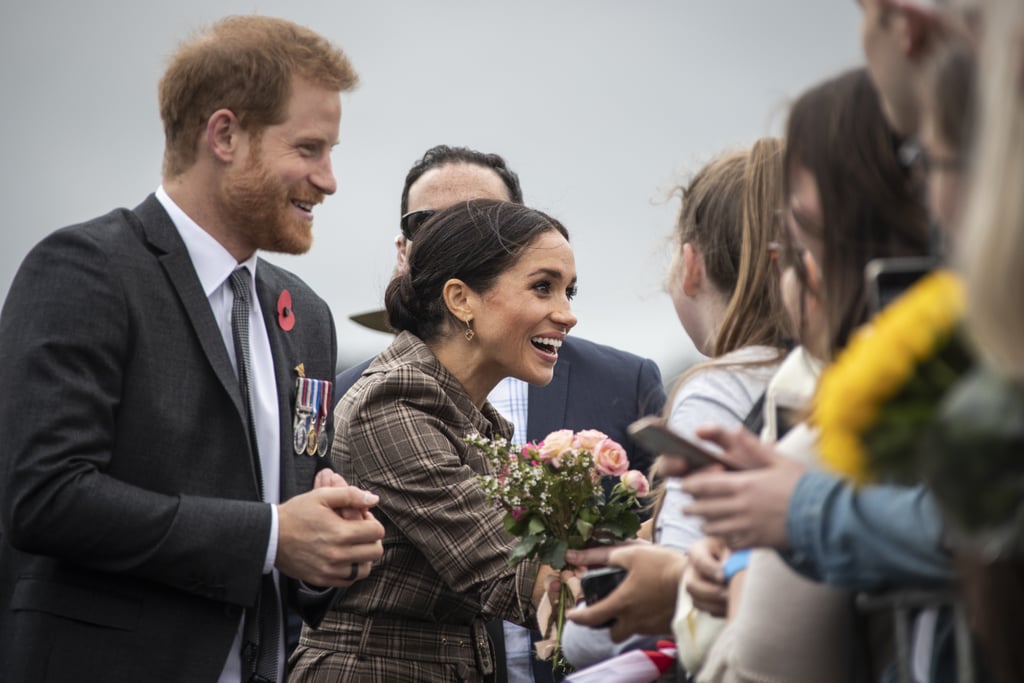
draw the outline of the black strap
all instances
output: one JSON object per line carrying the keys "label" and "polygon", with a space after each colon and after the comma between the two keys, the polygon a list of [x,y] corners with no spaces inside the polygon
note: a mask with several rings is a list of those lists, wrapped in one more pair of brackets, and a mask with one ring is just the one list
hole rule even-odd
{"label": "black strap", "polygon": [[493,655],[494,667],[493,679],[494,683],[508,683],[507,672],[507,658],[504,633],[503,620],[499,618],[493,618],[486,621],[485,626],[490,642]]}
{"label": "black strap", "polygon": [[748,413],[743,420],[743,426],[749,431],[759,436],[764,426],[764,406],[766,398],[766,389],[761,394]]}

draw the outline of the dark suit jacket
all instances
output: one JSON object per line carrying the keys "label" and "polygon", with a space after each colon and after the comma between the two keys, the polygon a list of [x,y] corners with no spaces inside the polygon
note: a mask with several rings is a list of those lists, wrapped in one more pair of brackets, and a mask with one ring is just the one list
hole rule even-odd
{"label": "dark suit jacket", "polygon": [[[238,382],[210,307],[180,236],[159,202],[151,195],[133,212],[123,209],[50,235],[26,257],[10,289],[0,320],[0,425],[0,515],[4,530],[0,563],[0,681],[215,681],[225,662],[244,609],[256,602],[271,525],[271,508],[260,501]],[[337,344],[328,306],[295,276],[262,260],[257,269],[256,286],[271,344],[277,381],[281,439],[281,500],[309,488],[323,458],[295,455],[292,449],[295,367],[303,362],[307,377],[332,378]],[[277,298],[285,288],[292,296],[296,326],[286,333],[277,322]],[[285,601],[295,598],[295,581],[285,580]]]}

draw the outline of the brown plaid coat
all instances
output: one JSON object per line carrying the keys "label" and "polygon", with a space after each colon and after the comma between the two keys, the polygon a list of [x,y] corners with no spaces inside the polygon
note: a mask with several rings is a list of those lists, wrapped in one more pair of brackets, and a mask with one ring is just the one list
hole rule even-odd
{"label": "brown plaid coat", "polygon": [[511,436],[512,426],[488,404],[477,410],[461,385],[416,336],[403,332],[375,360],[342,399],[335,412],[336,432],[331,455],[335,467],[350,483],[380,495],[380,502],[374,513],[385,527],[384,555],[369,577],[342,591],[318,630],[305,628],[294,661],[293,681],[482,680],[490,665],[481,620],[496,616],[523,625],[534,617],[531,595],[538,567],[534,561],[510,567],[506,559],[514,540],[503,531],[502,514],[488,503],[476,478],[490,469],[481,453],[464,443],[463,437],[475,431],[486,436]]}

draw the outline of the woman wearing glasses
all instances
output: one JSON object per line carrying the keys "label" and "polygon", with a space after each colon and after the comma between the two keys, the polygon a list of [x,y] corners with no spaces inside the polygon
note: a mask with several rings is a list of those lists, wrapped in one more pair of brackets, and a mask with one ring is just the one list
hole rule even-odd
{"label": "woman wearing glasses", "polygon": [[[815,383],[813,364],[830,361],[846,344],[852,331],[869,319],[863,267],[873,258],[924,255],[929,247],[928,222],[912,173],[901,164],[897,152],[900,143],[883,117],[878,96],[863,70],[853,70],[803,93],[792,108],[787,127],[785,163],[787,235],[771,250],[779,259],[784,298],[801,337],[802,353],[818,359],[794,379],[787,372],[795,356],[790,354],[767,389],[766,407],[784,391],[808,398]],[[704,518],[703,531],[723,539],[731,549],[766,546],[789,550],[788,557],[810,576],[849,588],[878,587],[910,581],[941,582],[951,577],[948,557],[944,557],[937,516],[930,515],[919,487],[866,487],[858,491],[839,478],[813,469],[816,436],[806,424],[797,424],[772,448],[740,430],[701,428],[697,433],[725,447],[731,460],[761,463],[764,467],[739,472],[699,471],[685,478],[684,489],[696,499],[685,511]],[[885,660],[884,653],[872,652],[873,660],[857,647],[854,635],[852,593],[802,578],[772,550],[754,549],[746,569],[739,569],[725,585],[726,567],[697,541],[691,547],[683,583],[695,606],[706,611],[724,613],[722,594],[728,589],[729,623],[715,641],[696,681],[851,681],[871,674],[863,669]],[[645,588],[658,584],[646,569],[665,558],[653,548],[627,546],[574,554],[570,561],[585,565],[612,562],[633,568],[616,593],[615,609],[601,609],[605,601],[569,617],[583,624],[601,623],[624,613],[646,629],[652,628],[635,615],[658,611],[666,597]],[[674,626],[678,639],[684,639],[692,622],[677,607]],[[903,548],[893,539],[905,533]]]}
{"label": "woman wearing glasses", "polygon": [[[927,216],[912,174],[898,159],[899,142],[884,119],[876,92],[864,70],[853,70],[810,89],[795,102],[788,119],[786,156],[787,234],[780,252],[783,289],[803,346],[786,360],[769,389],[769,396],[785,389],[811,399],[818,364],[832,360],[870,315],[864,276],[865,265],[874,258],[924,256],[929,248]],[[742,577],[742,601],[734,578],[728,600],[735,612],[697,680],[701,681],[770,680],[802,681],[855,680],[872,661],[857,649],[851,592],[809,580],[790,567],[772,550],[755,550]],[[758,532],[770,527],[776,535],[755,533],[722,511],[723,498],[708,493],[727,473],[696,474],[684,484],[698,501],[689,510],[706,518],[706,531],[721,534],[732,547],[769,545],[790,549],[799,539],[786,537],[796,526],[787,524],[787,511],[797,511],[798,522],[815,524],[825,537],[846,522],[822,512],[822,497],[845,495],[848,486],[833,476],[813,471],[817,461],[815,432],[807,424],[797,424],[776,446],[783,459],[757,452],[756,442],[721,429],[703,433],[729,448],[730,455],[773,464],[769,467],[736,476],[771,478],[776,513],[759,520]],[[899,573],[874,578],[871,569],[857,563],[861,550],[870,550],[869,538],[853,536],[847,542],[847,554],[834,552],[824,572],[844,587],[856,587],[856,582],[901,581]],[[690,591],[700,594],[716,582],[713,571],[688,578]],[[886,489],[874,503],[889,505],[899,503]],[[940,568],[923,571],[940,580],[945,572]],[[803,372],[787,374],[795,362],[803,365]],[[915,497],[919,493],[910,489],[897,495]],[[920,521],[909,516],[889,523]],[[921,569],[907,565],[904,576]],[[923,537],[935,529],[917,529]]]}

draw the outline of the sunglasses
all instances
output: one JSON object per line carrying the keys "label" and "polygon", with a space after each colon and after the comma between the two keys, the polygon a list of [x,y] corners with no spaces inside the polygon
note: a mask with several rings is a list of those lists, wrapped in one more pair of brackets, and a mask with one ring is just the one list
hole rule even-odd
{"label": "sunglasses", "polygon": [[422,210],[411,211],[401,216],[400,221],[401,231],[406,240],[412,241],[415,235],[423,224],[436,214],[437,210],[427,209]]}

